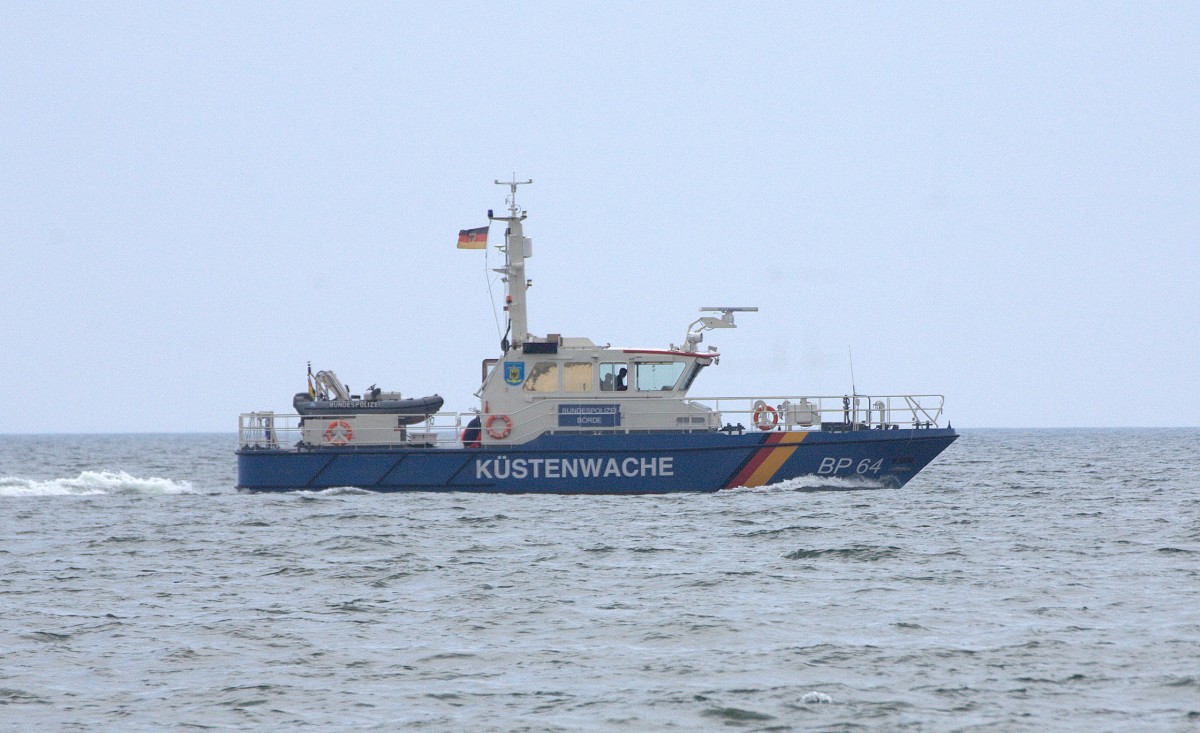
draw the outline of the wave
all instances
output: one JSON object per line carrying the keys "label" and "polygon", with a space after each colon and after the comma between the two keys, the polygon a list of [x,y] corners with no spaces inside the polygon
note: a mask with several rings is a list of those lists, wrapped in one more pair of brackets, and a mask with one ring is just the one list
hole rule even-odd
{"label": "wave", "polygon": [[36,480],[17,477],[0,477],[0,497],[54,496],[71,495],[96,495],[130,493],[153,495],[170,495],[195,493],[191,482],[156,477],[142,478],[133,476],[125,472],[85,471],[75,478],[63,478],[47,480]]}
{"label": "wave", "polygon": [[881,479],[857,476],[851,477],[842,477],[805,475],[759,487],[738,487],[731,490],[736,492],[749,491],[850,491],[894,488],[893,484]]}
{"label": "wave", "polygon": [[342,487],[334,487],[317,490],[306,490],[300,489],[287,492],[292,495],[307,497],[361,495],[376,495],[381,492],[356,487],[344,486]]}
{"label": "wave", "polygon": [[814,559],[824,557],[831,557],[837,559],[873,561],[892,558],[899,552],[900,548],[893,546],[854,545],[846,548],[811,549],[799,549],[783,556],[787,559]]}

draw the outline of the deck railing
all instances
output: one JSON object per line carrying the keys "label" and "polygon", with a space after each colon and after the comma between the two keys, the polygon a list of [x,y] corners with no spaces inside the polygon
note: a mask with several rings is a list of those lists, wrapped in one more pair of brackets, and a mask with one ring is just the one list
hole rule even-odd
{"label": "deck railing", "polygon": [[[686,430],[708,432],[830,431],[938,428],[942,416],[944,399],[942,395],[875,395],[720,397],[685,398],[691,409],[681,412],[677,401],[670,404],[675,409],[647,410],[648,397],[604,397],[571,397],[571,403],[589,402],[629,405],[637,416],[636,425],[628,424],[609,427],[548,427],[544,399],[533,402],[508,416],[514,429],[501,441],[487,441],[499,445],[519,444],[546,432],[621,433]],[[357,415],[303,416],[270,412],[252,412],[239,415],[239,445],[243,448],[277,449],[331,446],[370,447],[393,445],[440,448],[461,447],[461,432],[473,418],[480,417],[486,425],[487,414],[446,412],[434,414],[414,425],[375,427],[348,422],[343,428],[338,422]]]}
{"label": "deck railing", "polygon": [[748,418],[744,428],[792,430],[838,430],[924,428],[938,427],[942,414],[945,398],[941,395],[840,395],[832,396],[690,397],[689,402],[705,406],[728,417]]}

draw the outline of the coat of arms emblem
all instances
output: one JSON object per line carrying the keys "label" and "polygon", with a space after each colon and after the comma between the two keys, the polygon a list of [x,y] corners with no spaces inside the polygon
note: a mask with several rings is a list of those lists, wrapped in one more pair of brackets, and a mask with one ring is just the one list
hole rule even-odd
{"label": "coat of arms emblem", "polygon": [[524,362],[504,362],[504,374],[506,383],[514,386],[519,385],[524,381],[525,375],[525,366]]}

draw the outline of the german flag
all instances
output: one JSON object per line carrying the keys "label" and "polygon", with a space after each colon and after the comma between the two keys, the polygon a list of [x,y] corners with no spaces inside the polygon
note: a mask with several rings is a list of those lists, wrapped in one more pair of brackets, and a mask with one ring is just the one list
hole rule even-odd
{"label": "german flag", "polygon": [[484,226],[477,228],[460,230],[457,247],[460,249],[486,249],[489,226]]}

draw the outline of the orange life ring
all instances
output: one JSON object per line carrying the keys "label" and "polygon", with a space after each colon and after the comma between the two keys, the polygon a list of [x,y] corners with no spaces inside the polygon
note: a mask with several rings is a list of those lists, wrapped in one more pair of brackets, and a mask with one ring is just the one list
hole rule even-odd
{"label": "orange life ring", "polygon": [[[484,427],[493,439],[502,440],[510,435],[512,427],[512,420],[506,415],[493,414],[489,416]],[[498,421],[502,422],[503,426],[498,428],[493,425]]]}
{"label": "orange life ring", "polygon": [[330,422],[324,434],[325,441],[335,446],[344,446],[353,439],[353,432],[349,423],[344,420],[335,420]]}
{"label": "orange life ring", "polygon": [[773,430],[778,424],[779,416],[775,408],[760,401],[755,407],[752,418],[754,423],[760,430],[767,431]]}

